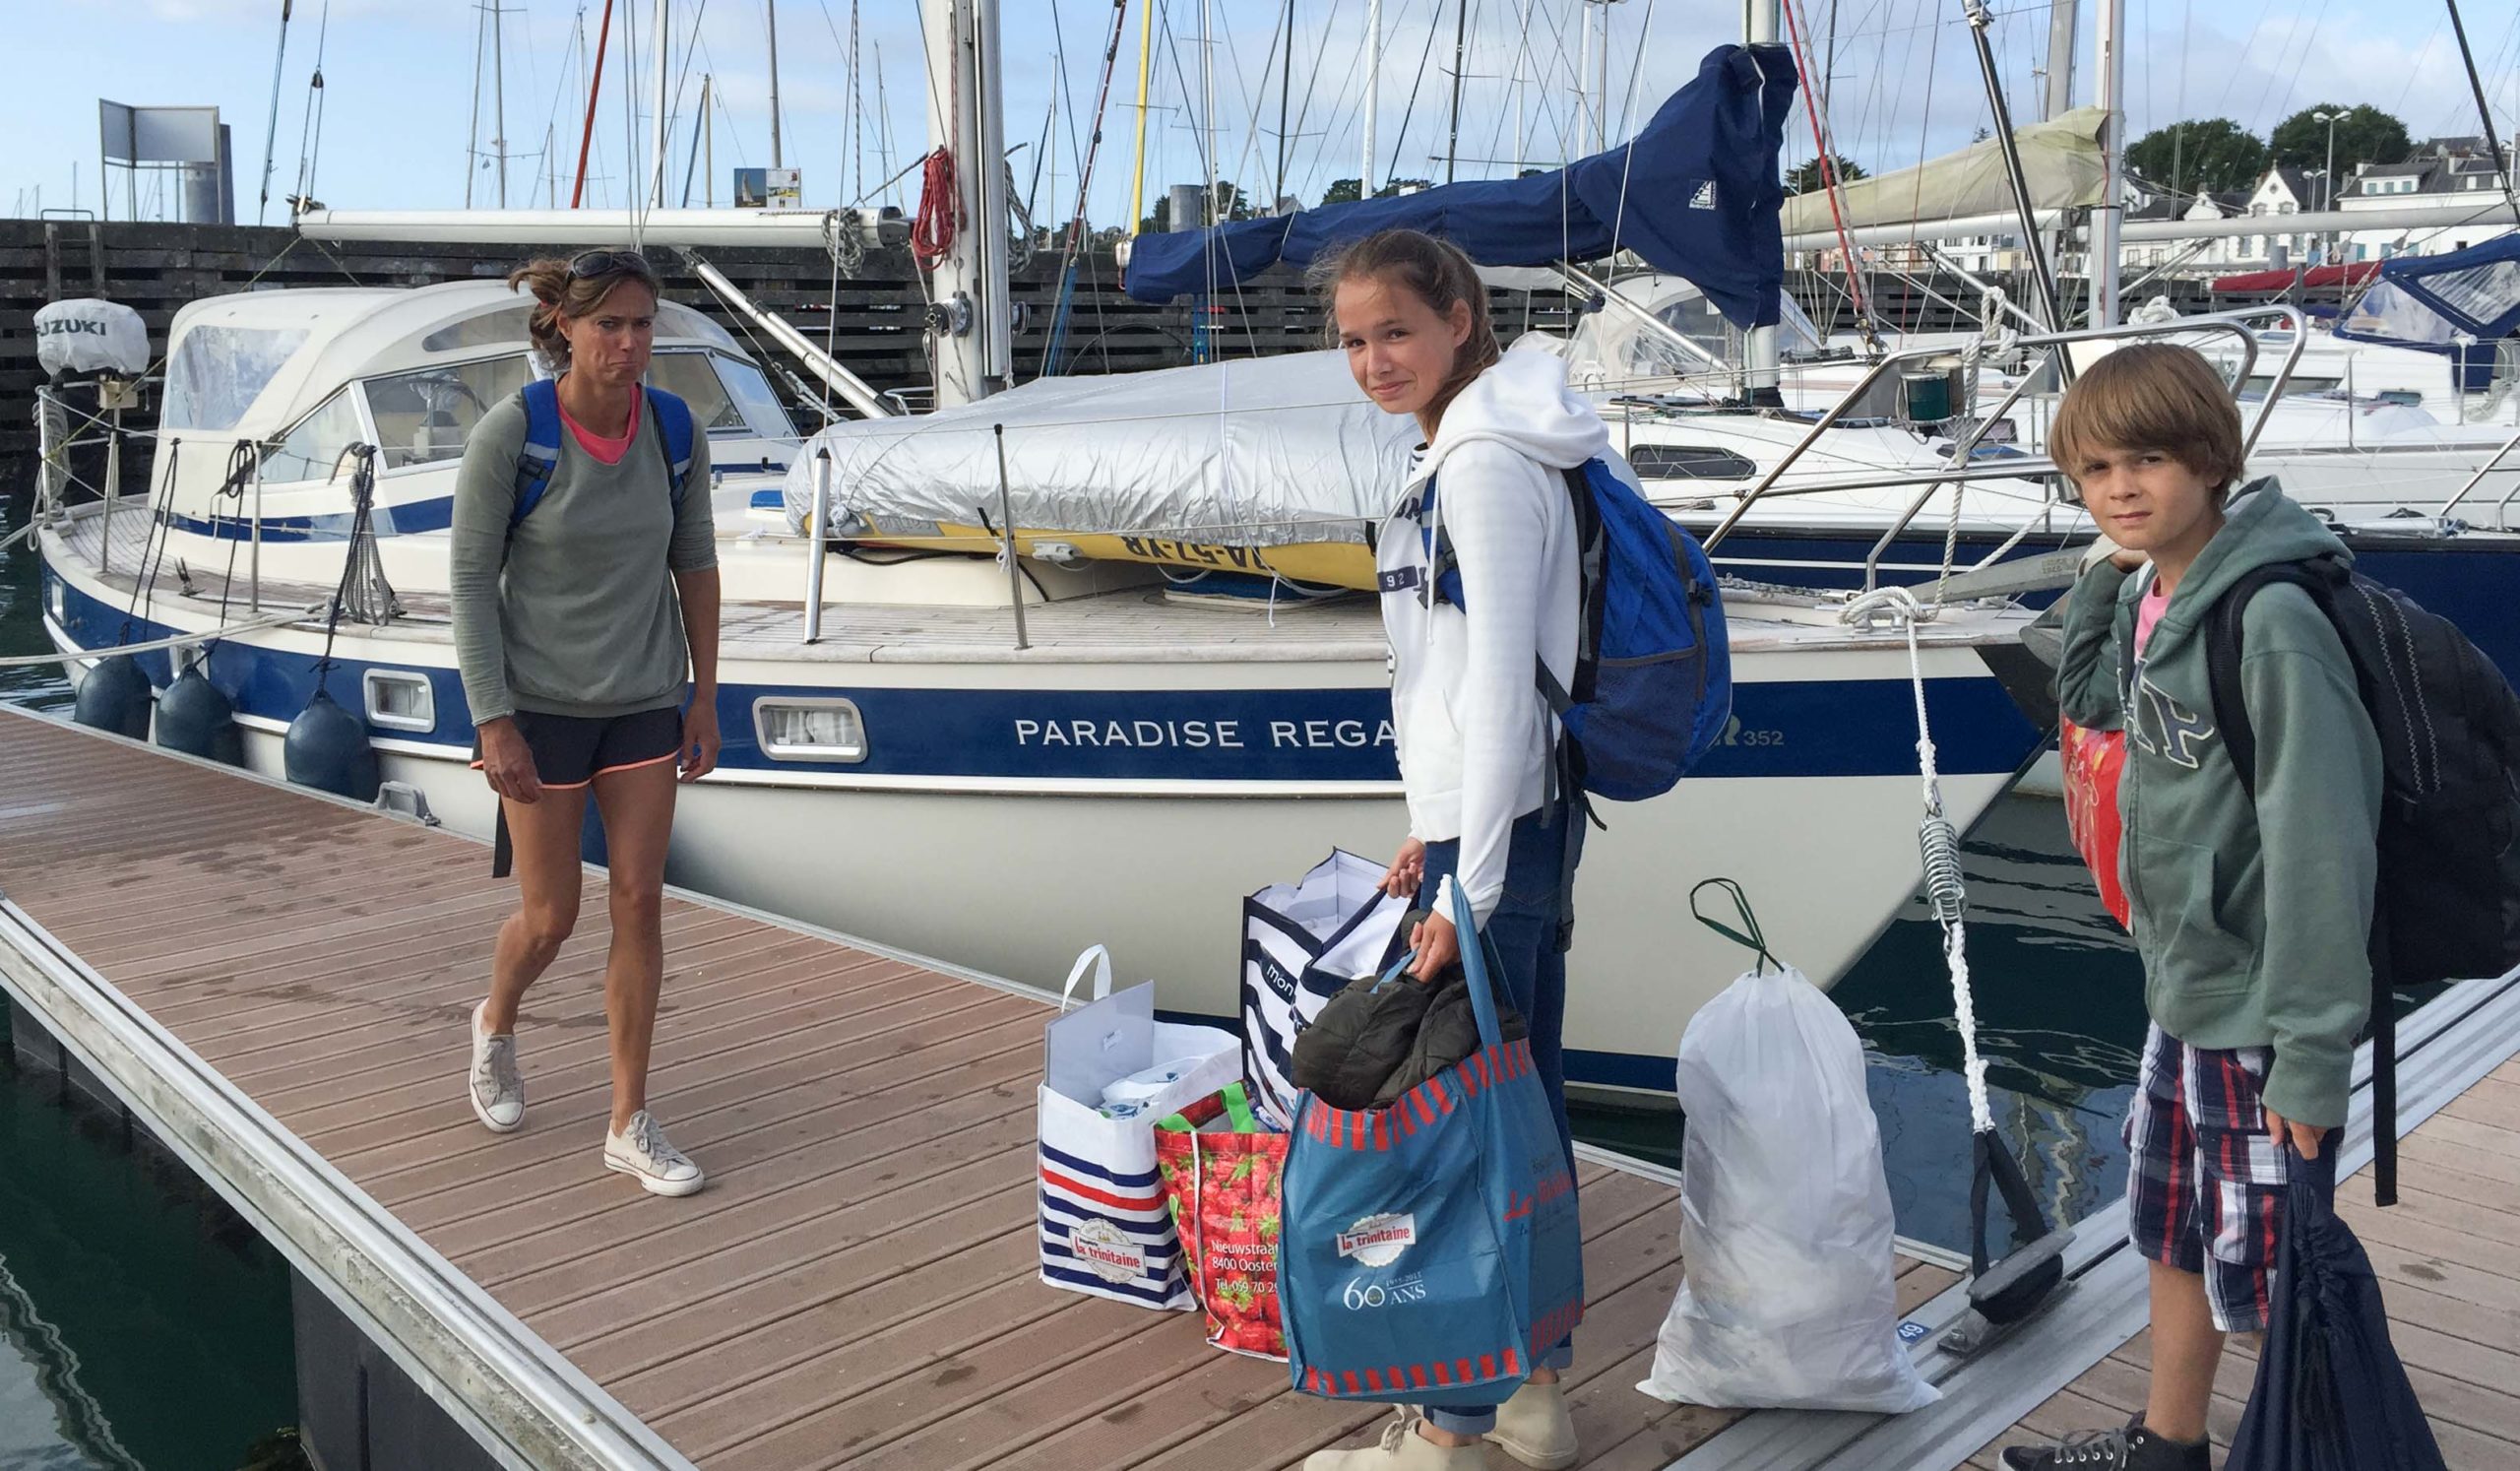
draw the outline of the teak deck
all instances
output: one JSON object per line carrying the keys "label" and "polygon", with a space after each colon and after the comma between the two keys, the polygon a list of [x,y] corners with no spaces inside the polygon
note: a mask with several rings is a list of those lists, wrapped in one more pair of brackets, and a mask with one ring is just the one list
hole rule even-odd
{"label": "teak deck", "polygon": [[[2339,1210],[2366,1247],[2381,1284],[2395,1344],[2451,1471],[2506,1471],[2520,1464],[2520,1060],[2512,1060],[2470,1089],[2400,1141],[2400,1204],[2384,1210],[2372,1205],[2368,1169],[2339,1186]],[[2149,1362],[2148,1334],[2136,1335],[1966,1462],[1992,1471],[2004,1445],[2045,1444],[2073,1430],[2121,1424],[2144,1407]],[[2237,1426],[2257,1370],[2254,1356],[2236,1342],[2224,1358],[2208,1416],[2219,1456]]]}
{"label": "teak deck", "polygon": [[[600,981],[608,930],[602,875],[591,872],[578,931],[526,1003],[519,1035],[530,1109],[521,1133],[497,1138],[476,1123],[463,1097],[469,1008],[482,991],[492,934],[514,899],[479,844],[0,709],[0,888],[83,959],[690,1459],[712,1471],[1181,1468],[1263,1471],[1371,1433],[1385,1412],[1293,1395],[1282,1367],[1207,1348],[1195,1317],[1084,1299],[1036,1280],[1034,1100],[1045,1005],[676,894],[663,901],[667,973],[652,1075],[658,1117],[711,1175],[707,1191],[683,1202],[649,1197],[598,1162],[608,1093]],[[1596,1163],[1583,1171],[1590,1310],[1569,1382],[1589,1468],[1661,1468],[1731,1421],[1732,1413],[1668,1406],[1636,1391],[1678,1279],[1676,1198],[1667,1185]],[[2459,1269],[2500,1286],[2502,1363],[2515,1365],[2509,1214],[2499,1247],[2456,1231],[2478,1262]],[[1903,1311],[1951,1284],[1948,1272],[1903,1259]],[[2439,1180],[2410,1155],[2411,1185]],[[2507,1154],[2494,1190],[2517,1191]]]}

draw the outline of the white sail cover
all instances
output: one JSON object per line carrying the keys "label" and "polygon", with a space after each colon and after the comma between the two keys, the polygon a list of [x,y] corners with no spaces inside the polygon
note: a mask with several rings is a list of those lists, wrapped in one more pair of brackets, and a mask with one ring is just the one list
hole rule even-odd
{"label": "white sail cover", "polygon": [[1255,546],[1364,541],[1365,525],[1388,509],[1381,500],[1403,481],[1418,432],[1414,418],[1384,413],[1362,398],[1339,352],[1314,352],[1134,373],[1041,379],[974,404],[929,415],[839,423],[814,434],[792,462],[784,487],[789,523],[802,529],[821,452],[831,454],[835,525],[852,513],[882,535],[927,535],[939,524],[1000,527],[997,426],[1002,426],[1006,482],[1014,525],[1024,531],[1144,536]]}
{"label": "white sail cover", "polygon": [[[1840,192],[1846,228],[1932,222],[2013,212],[2015,205],[1998,141],[1988,137],[1950,155],[1911,167],[1843,184]],[[2107,166],[2099,138],[2108,116],[2103,108],[2083,107],[2014,131],[2033,207],[2042,210],[2090,206],[2100,201]],[[1789,237],[1830,231],[1835,227],[1827,192],[1817,189],[1787,199],[1782,214],[1782,231]]]}

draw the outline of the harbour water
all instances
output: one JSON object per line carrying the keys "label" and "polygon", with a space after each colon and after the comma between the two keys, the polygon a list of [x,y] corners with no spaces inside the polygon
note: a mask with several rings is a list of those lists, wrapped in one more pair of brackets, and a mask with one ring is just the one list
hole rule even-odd
{"label": "harbour water", "polygon": [[[158,1177],[113,1137],[55,1103],[45,1081],[0,1070],[0,1141],[12,1163],[0,1173],[0,1471],[238,1470],[256,1463],[253,1442],[293,1416],[286,1267],[268,1247],[216,1229],[221,1214],[186,1184]],[[2120,1191],[2125,1161],[2117,1132],[2143,1033],[2139,970],[2067,843],[2057,802],[2019,796],[1998,803],[1968,844],[1971,957],[1996,1120],[2025,1157],[2033,1183],[2053,1215],[2072,1220]],[[1969,1123],[1939,933],[1919,909],[1901,919],[1834,991],[1869,1050],[1871,1087],[1902,1234],[1939,1246],[1966,1248]],[[1670,1113],[1582,1108],[1576,1129],[1586,1139],[1676,1167],[1680,1126]],[[23,547],[0,553],[0,656],[45,650],[34,558]],[[71,701],[58,668],[0,669],[0,699],[59,710]],[[24,490],[12,485],[6,527],[21,524]],[[1793,936],[1770,935],[1780,956],[1793,960]]]}

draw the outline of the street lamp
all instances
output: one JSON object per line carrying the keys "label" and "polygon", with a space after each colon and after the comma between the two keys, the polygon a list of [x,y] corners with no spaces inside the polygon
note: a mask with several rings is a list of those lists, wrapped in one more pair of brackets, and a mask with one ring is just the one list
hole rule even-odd
{"label": "street lamp", "polygon": [[[2326,166],[2323,176],[2324,211],[2331,212],[2335,209],[2334,196],[2334,175],[2335,126],[2346,115],[2340,111],[2320,111],[2312,112],[2313,120],[2327,125],[2327,144]],[[2327,253],[2331,265],[2340,248],[2340,232],[2331,230],[2331,239]]]}

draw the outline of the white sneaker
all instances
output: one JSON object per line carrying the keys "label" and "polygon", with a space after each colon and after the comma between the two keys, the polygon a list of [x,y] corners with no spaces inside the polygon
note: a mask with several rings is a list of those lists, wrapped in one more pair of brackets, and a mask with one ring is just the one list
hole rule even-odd
{"label": "white sneaker", "polygon": [[482,1015],[487,1001],[477,1004],[471,1016],[472,1042],[468,1093],[473,1111],[484,1125],[496,1133],[510,1133],[521,1127],[525,1099],[516,1057],[516,1044],[512,1033],[489,1034],[483,1030]]}
{"label": "white sneaker", "polygon": [[1421,1417],[1404,1408],[1385,1427],[1377,1444],[1365,1448],[1316,1451],[1303,1462],[1303,1471],[1484,1471],[1487,1462],[1480,1444],[1458,1447],[1439,1446],[1416,1432]]}
{"label": "white sneaker", "polygon": [[606,1169],[635,1176],[645,1190],[664,1196],[687,1196],[700,1190],[706,1180],[701,1170],[668,1142],[649,1112],[643,1109],[634,1115],[628,1128],[622,1133],[607,1133],[603,1155]]}

